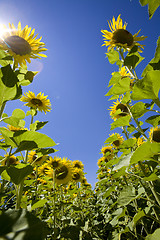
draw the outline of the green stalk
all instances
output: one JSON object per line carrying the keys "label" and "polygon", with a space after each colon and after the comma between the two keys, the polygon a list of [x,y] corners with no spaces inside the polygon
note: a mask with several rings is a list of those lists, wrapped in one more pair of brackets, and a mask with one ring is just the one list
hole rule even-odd
{"label": "green stalk", "polygon": [[[152,193],[153,196],[156,200],[159,206],[160,206],[160,200],[154,188],[154,185],[152,181],[148,181],[148,184]],[[138,162],[138,164],[142,171],[145,176],[146,176],[145,169],[142,163],[140,162]]]}
{"label": "green stalk", "polygon": [[[17,194],[16,205],[16,209],[20,209],[20,205],[22,196],[24,183],[24,178],[19,185],[17,187]],[[28,149],[25,153],[24,163],[26,164],[28,159],[28,151],[29,153]],[[33,122],[33,115],[31,118],[31,125]]]}
{"label": "green stalk", "polygon": [[3,113],[6,103],[6,101],[2,103],[0,110],[0,120],[1,118]]}

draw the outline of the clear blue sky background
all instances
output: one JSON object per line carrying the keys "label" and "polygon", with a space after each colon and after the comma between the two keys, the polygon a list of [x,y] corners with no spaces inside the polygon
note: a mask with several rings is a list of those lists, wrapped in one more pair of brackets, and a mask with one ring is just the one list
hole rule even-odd
{"label": "clear blue sky background", "polygon": [[[61,157],[67,157],[72,160],[80,160],[84,163],[87,180],[93,187],[96,181],[97,161],[101,156],[100,150],[110,133],[110,125],[112,121],[109,116],[108,108],[112,104],[105,95],[107,92],[107,86],[112,72],[118,70],[117,65],[110,65],[108,61],[105,57],[106,48],[101,46],[103,43],[101,29],[109,29],[107,21],[121,14],[122,20],[128,23],[127,30],[134,34],[141,28],[141,34],[149,37],[143,42],[146,46],[142,55],[146,58],[140,65],[138,72],[140,74],[144,66],[153,58],[157,39],[159,35],[160,12],[159,8],[150,21],[148,17],[147,7],[141,7],[138,0],[109,0],[42,0],[29,0],[25,1],[13,0],[0,0],[0,22],[7,24],[10,22],[16,26],[20,20],[23,28],[26,24],[35,29],[45,43],[48,50],[46,53],[48,57],[45,59],[33,61],[30,70],[40,71],[31,85],[23,88],[23,93],[29,90],[37,93],[42,92],[49,97],[52,105],[52,111],[45,115],[39,113],[36,119],[42,121],[50,121],[44,128],[42,132],[48,135],[57,143],[60,143],[55,147],[60,151],[55,154]],[[16,108],[21,108],[27,112],[27,107],[22,107],[23,103],[17,100],[12,103],[8,103],[5,112],[9,114]]]}

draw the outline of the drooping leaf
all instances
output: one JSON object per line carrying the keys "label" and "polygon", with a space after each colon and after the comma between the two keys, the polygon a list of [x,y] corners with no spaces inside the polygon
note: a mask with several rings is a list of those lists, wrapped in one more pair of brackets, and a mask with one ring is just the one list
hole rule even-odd
{"label": "drooping leaf", "polygon": [[152,116],[146,119],[146,122],[154,126],[155,127],[160,124],[160,115],[156,115]]}
{"label": "drooping leaf", "polygon": [[135,194],[135,188],[132,186],[125,186],[121,191],[119,197],[118,195],[118,199],[117,201],[120,206],[124,206],[129,204],[130,202],[134,200],[136,195]]}
{"label": "drooping leaf", "polygon": [[150,176],[146,177],[143,178],[144,181],[151,181],[160,180],[160,178],[155,174],[157,173],[152,173]]}
{"label": "drooping leaf", "polygon": [[148,160],[152,159],[153,156],[159,153],[160,153],[160,145],[159,143],[155,143],[147,142],[145,143],[143,143],[140,147],[139,146],[133,154],[131,158],[131,164],[138,163],[140,161]]}
{"label": "drooping leaf", "polygon": [[17,143],[18,147],[18,148],[15,153],[19,152],[20,151],[26,150],[30,150],[38,148],[45,148],[55,146],[56,144],[51,138],[44,134],[38,132],[32,131],[16,131],[14,134],[13,138],[16,143]]}
{"label": "drooping leaf", "polygon": [[42,129],[48,122],[49,121],[42,122],[36,121],[32,124],[30,124],[30,130],[35,131]]}
{"label": "drooping leaf", "polygon": [[48,230],[47,223],[43,222],[38,218],[31,213],[25,210],[26,209],[16,210],[11,209],[1,213],[0,218],[0,238],[3,239],[15,239],[20,240],[24,239],[29,240],[33,239],[36,240],[44,240],[49,232]]}
{"label": "drooping leaf", "polygon": [[123,167],[128,167],[130,164],[130,159],[133,153],[131,153],[121,158],[118,163],[114,166],[113,171],[116,171],[122,168]]}
{"label": "drooping leaf", "polygon": [[116,50],[112,49],[107,53],[106,54],[110,63],[112,64],[116,63],[119,59],[119,54]]}
{"label": "drooping leaf", "polygon": [[157,45],[155,55],[154,57],[149,63],[144,70],[142,74],[142,77],[144,77],[147,72],[153,70],[160,70],[160,36],[157,41]]}
{"label": "drooping leaf", "polygon": [[119,72],[114,72],[111,78],[108,86],[110,87],[110,86],[115,84],[118,83],[121,78],[121,76]]}
{"label": "drooping leaf", "polygon": [[134,216],[133,219],[133,221],[134,227],[140,219],[145,216],[145,214],[143,210],[139,210]]}
{"label": "drooping leaf", "polygon": [[125,126],[129,126],[129,123],[131,116],[126,116],[119,118],[111,124],[111,130],[116,129],[114,128]]}
{"label": "drooping leaf", "polygon": [[118,83],[117,83],[114,85],[113,86],[108,92],[106,95],[107,96],[114,95],[118,95],[123,94],[129,91],[130,89],[130,79],[128,78],[121,78],[123,79],[119,79]]}
{"label": "drooping leaf", "polygon": [[144,78],[136,83],[135,84],[133,88],[133,93],[132,91],[131,98],[134,100],[151,99],[153,100],[158,99],[158,95],[160,87],[160,80],[159,82],[160,71],[158,70],[154,70],[152,71],[148,71]]}
{"label": "drooping leaf", "polygon": [[17,185],[20,184],[20,183],[24,178],[25,177],[30,174],[32,173],[33,169],[33,167],[31,165],[27,164],[19,163],[21,164],[19,164],[15,166],[13,166],[13,165],[7,168],[6,170],[11,179],[11,181]]}
{"label": "drooping leaf", "polygon": [[32,205],[31,210],[33,210],[40,207],[43,207],[47,201],[46,199],[42,199],[36,202],[36,203]]}
{"label": "drooping leaf", "polygon": [[155,230],[153,234],[148,234],[146,238],[144,239],[147,240],[159,240],[160,232],[160,228],[159,228]]}
{"label": "drooping leaf", "polygon": [[134,46],[125,58],[124,61],[124,65],[129,67],[130,69],[132,66],[133,70],[144,58],[141,56],[140,55],[138,51],[137,52],[138,48],[137,46]]}
{"label": "drooping leaf", "polygon": [[145,103],[141,102],[138,102],[132,106],[130,110],[134,118],[136,119],[144,115],[144,113],[148,112],[147,111],[146,108]]}
{"label": "drooping leaf", "polygon": [[0,106],[1,106],[3,102],[10,100],[15,98],[17,94],[17,84],[18,80],[12,69],[10,65],[8,65],[6,66],[1,68],[0,71]]}

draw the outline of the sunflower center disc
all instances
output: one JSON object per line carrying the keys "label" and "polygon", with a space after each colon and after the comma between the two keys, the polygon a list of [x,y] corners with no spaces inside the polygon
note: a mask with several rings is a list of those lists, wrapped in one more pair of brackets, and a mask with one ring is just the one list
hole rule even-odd
{"label": "sunflower center disc", "polygon": [[158,142],[160,142],[160,131],[155,131],[157,130],[153,131],[153,136],[152,137],[153,141]]}
{"label": "sunflower center disc", "polygon": [[32,98],[30,102],[34,105],[42,106],[42,101],[40,99],[34,98],[33,99]]}
{"label": "sunflower center disc", "polygon": [[116,140],[112,143],[117,147],[121,146],[120,145],[120,141],[118,140]]}
{"label": "sunflower center disc", "polygon": [[59,180],[65,179],[66,175],[67,177],[68,171],[68,170],[66,166],[64,166],[60,167],[58,170],[57,168],[55,172],[56,174],[56,178]]}
{"label": "sunflower center disc", "polygon": [[123,104],[121,103],[117,105],[116,110],[120,109],[120,110],[123,112],[117,115],[121,116],[125,116],[129,113],[128,110],[128,108]]}
{"label": "sunflower center disc", "polygon": [[31,52],[31,48],[30,45],[24,38],[14,35],[12,36],[10,36],[5,39],[5,42],[10,49],[15,53],[18,55],[22,56],[28,54],[32,53]]}
{"label": "sunflower center disc", "polygon": [[113,34],[113,36],[112,39],[116,42],[114,43],[127,44],[127,46],[131,46],[132,45],[134,40],[132,34],[126,30],[124,29],[120,29],[116,30]]}
{"label": "sunflower center disc", "polygon": [[73,180],[79,180],[80,178],[80,174],[78,173],[74,173],[73,178]]}

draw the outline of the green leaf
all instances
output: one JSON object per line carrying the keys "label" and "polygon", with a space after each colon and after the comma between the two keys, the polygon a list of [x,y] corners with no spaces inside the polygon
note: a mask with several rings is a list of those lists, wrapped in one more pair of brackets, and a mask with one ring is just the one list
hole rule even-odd
{"label": "green leaf", "polygon": [[146,238],[144,239],[147,240],[159,240],[160,232],[160,228],[159,228],[155,230],[153,234],[148,234]]}
{"label": "green leaf", "polygon": [[121,149],[126,148],[126,149],[134,147],[135,143],[136,143],[136,139],[131,138],[126,140],[118,147]]}
{"label": "green leaf", "polygon": [[123,116],[125,117],[121,117],[119,118],[111,124],[111,130],[116,129],[114,128],[125,126],[129,126],[129,122],[131,117],[129,116]]}
{"label": "green leaf", "polygon": [[14,133],[10,131],[9,130],[2,127],[0,127],[0,131],[2,135],[5,140],[5,143],[8,145],[12,146],[13,148],[16,147],[17,147],[17,146],[13,140],[10,138],[12,138]]}
{"label": "green leaf", "polygon": [[48,122],[49,121],[42,122],[36,121],[32,124],[30,124],[30,130],[35,131],[42,129]]}
{"label": "green leaf", "polygon": [[118,83],[121,78],[121,76],[119,72],[114,72],[111,78],[108,86],[114,85],[114,84]]}
{"label": "green leaf", "polygon": [[6,166],[0,166],[0,175],[6,168]]}
{"label": "green leaf", "polygon": [[148,4],[148,0],[140,0],[140,4],[143,6],[147,5]]}
{"label": "green leaf", "polygon": [[13,239],[20,240],[24,239],[29,240],[35,239],[33,240],[44,240],[49,232],[49,230],[46,223],[43,222],[38,218],[31,213],[25,210],[26,209],[16,210],[11,209],[1,213],[0,218],[0,227],[1,225],[0,232],[0,239]]}
{"label": "green leaf", "polygon": [[119,162],[114,166],[113,171],[116,171],[122,168],[123,167],[128,167],[130,164],[130,159],[133,153],[131,153],[121,158]]}
{"label": "green leaf", "polygon": [[146,67],[143,72],[142,74],[143,78],[147,72],[153,70],[160,70],[160,36],[157,41],[157,45],[155,55],[154,57]]}
{"label": "green leaf", "polygon": [[119,54],[116,50],[112,49],[107,53],[106,54],[110,63],[113,64],[119,60]]}
{"label": "green leaf", "polygon": [[129,204],[130,202],[134,200],[136,195],[135,194],[135,188],[131,186],[125,186],[121,191],[119,197],[118,195],[118,199],[117,201],[120,206],[124,206]]}
{"label": "green leaf", "polygon": [[152,159],[153,156],[160,153],[160,145],[159,143],[155,143],[145,142],[147,143],[143,143],[140,147],[139,146],[133,154],[131,158],[131,164],[138,163],[140,161],[148,160]]}
{"label": "green leaf", "polygon": [[152,127],[155,127],[160,124],[160,115],[156,115],[152,116],[146,119],[146,122],[152,125],[154,126]]}
{"label": "green leaf", "polygon": [[147,111],[146,108],[145,103],[141,102],[138,102],[132,106],[130,110],[134,118],[136,119],[144,115],[144,113],[148,112]]}
{"label": "green leaf", "polygon": [[12,116],[17,118],[20,119],[24,119],[25,117],[25,112],[23,110],[19,109],[15,109],[12,113]]}
{"label": "green leaf", "polygon": [[160,0],[148,0],[148,6],[149,18],[151,19],[153,15],[156,10],[160,5]]}
{"label": "green leaf", "polygon": [[131,98],[134,100],[151,99],[153,100],[158,99],[158,95],[160,87],[160,80],[159,82],[160,71],[158,70],[154,70],[152,71],[148,71],[144,78],[136,83],[135,84],[133,88],[133,93],[132,91]]}
{"label": "green leaf", "polygon": [[21,164],[19,164],[15,166],[11,166],[6,169],[7,172],[11,179],[11,181],[17,185],[20,184],[23,179],[28,175],[32,173],[33,169],[33,167],[31,165],[27,164],[19,163]]}
{"label": "green leaf", "polygon": [[133,221],[134,227],[140,219],[145,216],[145,214],[143,210],[138,210],[138,212],[134,215],[133,220]]}
{"label": "green leaf", "polygon": [[14,134],[13,138],[16,143],[17,143],[18,147],[14,154],[20,151],[26,150],[30,150],[38,148],[44,148],[51,147],[57,144],[51,139],[51,138],[44,134],[38,132],[32,131],[16,131]]}
{"label": "green leaf", "polygon": [[15,98],[17,94],[17,84],[18,80],[12,69],[10,65],[8,65],[6,66],[1,68],[0,71],[0,106],[1,106],[3,102],[10,100]]}
{"label": "green leaf", "polygon": [[7,65],[8,65],[13,63],[12,58],[12,57],[5,52],[6,51],[0,50],[0,65],[4,67]]}
{"label": "green leaf", "polygon": [[106,95],[107,96],[113,95],[117,95],[124,94],[124,93],[129,91],[130,89],[130,78],[123,78],[119,79],[118,83],[117,83],[110,89]]}
{"label": "green leaf", "polygon": [[41,155],[47,155],[55,152],[58,151],[52,148],[40,148],[42,149],[37,149],[36,151],[37,155],[39,153],[41,153]]}
{"label": "green leaf", "polygon": [[36,202],[36,203],[32,205],[31,210],[33,210],[40,207],[43,207],[47,201],[46,199],[42,199]]}
{"label": "green leaf", "polygon": [[26,86],[33,82],[34,77],[38,72],[27,71],[27,69],[22,69],[22,68],[20,69],[15,72],[17,76],[18,80],[19,78],[20,85],[25,86]]}
{"label": "green leaf", "polygon": [[143,178],[144,181],[151,181],[160,180],[160,178],[154,173],[153,172],[150,176],[146,177]]}
{"label": "green leaf", "polygon": [[124,61],[124,66],[128,66],[130,69],[132,66],[133,70],[144,58],[141,56],[140,55],[137,50],[138,50],[138,47],[136,46],[135,45],[125,58]]}

